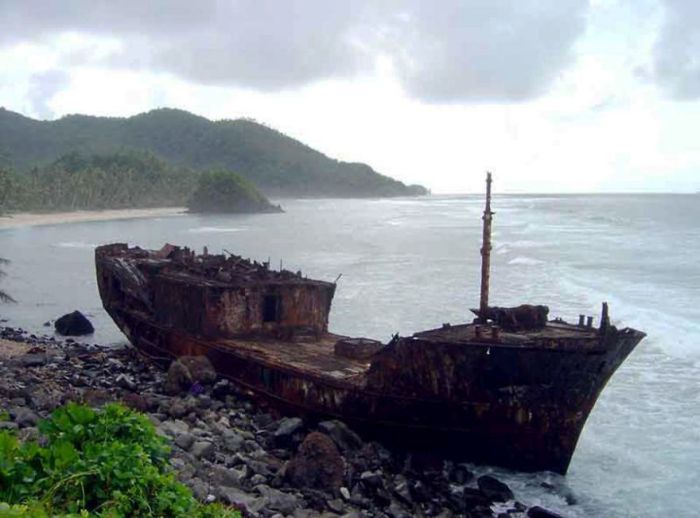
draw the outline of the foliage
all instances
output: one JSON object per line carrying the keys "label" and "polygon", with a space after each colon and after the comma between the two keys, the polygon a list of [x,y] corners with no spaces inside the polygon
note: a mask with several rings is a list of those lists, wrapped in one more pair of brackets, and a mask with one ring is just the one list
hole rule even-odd
{"label": "foliage", "polygon": [[[231,212],[255,212],[277,210],[251,183],[235,173],[223,171],[201,173],[190,169],[171,167],[151,154],[133,151],[129,152],[125,151],[109,155],[95,155],[88,157],[76,152],[65,154],[44,168],[35,168],[23,175],[6,174],[7,194],[5,206],[9,209],[20,210],[42,210],[114,209],[118,208],[184,205],[189,199],[191,208],[202,211]],[[2,176],[0,176],[0,196],[2,192]]]}
{"label": "foliage", "polygon": [[[95,155],[88,157],[74,151],[62,156],[47,166],[32,169],[24,174],[7,175],[8,188],[4,208],[12,210],[42,210],[113,209],[124,208],[183,205],[194,187],[198,173],[182,168],[172,168],[148,152],[123,151],[108,155]],[[0,176],[0,202],[2,202],[2,176]]]}
{"label": "foliage", "polygon": [[3,213],[6,207],[8,199],[9,199],[12,191],[12,177],[9,171],[5,169],[0,168],[0,215]]}
{"label": "foliage", "polygon": [[377,173],[368,165],[337,161],[279,132],[250,120],[225,120],[213,122],[181,110],[161,109],[128,118],[91,117],[78,115],[67,116],[55,121],[37,121],[0,108],[0,140],[12,165],[22,172],[43,165],[57,157],[75,150],[83,154],[111,154],[128,148],[148,151],[172,163],[201,170],[221,168],[238,172],[268,195],[321,196],[387,196],[425,194],[425,188],[407,185]]}
{"label": "foliage", "polygon": [[32,441],[20,443],[12,431],[0,430],[0,499],[5,508],[0,507],[0,516],[87,516],[102,517],[157,516],[203,518],[240,518],[239,513],[217,505],[203,505],[196,501],[188,488],[176,480],[168,465],[169,447],[146,417],[117,404],[109,404],[99,410],[71,403],[54,411],[50,419],[40,423],[39,430],[44,436],[40,442]]}
{"label": "foliage", "polygon": [[[0,302],[14,302],[14,301],[11,296],[2,290],[0,290]],[[3,258],[0,258],[0,266],[5,265],[10,262]],[[4,277],[6,275],[4,271],[0,268],[0,278]]]}
{"label": "foliage", "polygon": [[279,209],[274,206],[249,182],[239,175],[233,172],[220,170],[202,173],[199,178],[197,186],[188,203],[189,210],[200,212],[254,212],[275,211]]}

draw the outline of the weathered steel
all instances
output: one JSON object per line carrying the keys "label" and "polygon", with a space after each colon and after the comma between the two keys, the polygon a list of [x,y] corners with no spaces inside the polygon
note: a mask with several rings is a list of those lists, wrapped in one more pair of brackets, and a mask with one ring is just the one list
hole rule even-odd
{"label": "weathered steel", "polygon": [[334,346],[334,353],[339,356],[360,360],[368,360],[383,348],[384,344],[376,340],[364,338],[344,338],[337,341]]}
{"label": "weathered steel", "polygon": [[296,334],[319,336],[327,332],[328,316],[336,284],[303,278],[300,274],[287,271],[272,271],[267,265],[245,260],[238,256],[206,255],[197,256],[187,248],[182,249],[168,245],[156,252],[128,248],[124,245],[115,244],[101,247],[102,254],[110,254],[115,260],[108,271],[98,271],[98,280],[103,288],[103,299],[116,300],[128,296],[130,308],[147,311],[156,324],[167,327],[176,327],[206,338],[227,338],[239,336],[251,336],[289,338]]}
{"label": "weathered steel", "polygon": [[546,307],[480,308],[476,324],[450,325],[404,337],[395,336],[386,344],[367,339],[339,336],[328,332],[328,317],[336,284],[303,278],[299,273],[270,270],[269,263],[258,264],[236,256],[196,255],[191,250],[168,245],[156,252],[115,244],[98,247],[95,253],[98,288],[105,308],[136,348],[153,358],[166,360],[184,355],[206,355],[221,375],[282,410],[315,418],[340,418],[356,428],[416,448],[445,450],[452,456],[528,470],[550,470],[565,474],[584,423],[605,383],[644,336],[643,332],[611,326],[605,304],[600,328],[568,324],[559,319],[547,321]]}
{"label": "weathered steel", "polygon": [[483,220],[483,229],[481,253],[482,258],[481,271],[481,282],[480,297],[479,318],[483,324],[487,321],[485,316],[489,306],[490,261],[491,245],[491,232],[493,212],[491,210],[491,188],[492,180],[491,173],[487,171],[486,186],[486,200],[485,207],[482,218]]}
{"label": "weathered steel", "polygon": [[471,310],[479,317],[479,321],[483,323],[492,322],[494,325],[499,326],[508,331],[529,331],[544,328],[547,324],[547,318],[549,311],[548,306],[523,304],[519,306],[510,308],[504,307],[490,306],[483,310]]}
{"label": "weathered steel", "polygon": [[[222,375],[284,409],[311,417],[340,417],[356,427],[420,447],[447,448],[452,455],[529,470],[546,469],[565,473],[583,424],[607,380],[644,335],[638,331],[607,326],[606,332],[556,321],[530,332],[482,331],[477,338],[478,324],[448,326],[407,337],[397,337],[379,348],[373,341],[347,339],[327,332],[327,320],[334,284],[305,279],[290,272],[275,272],[236,257],[196,256],[186,249],[170,249],[167,254],[110,244],[96,249],[97,283],[106,309],[134,345],[148,355],[158,358],[205,354]],[[265,322],[264,296],[269,293],[281,295],[282,307],[275,320]],[[354,343],[360,348],[354,356],[348,351]]]}

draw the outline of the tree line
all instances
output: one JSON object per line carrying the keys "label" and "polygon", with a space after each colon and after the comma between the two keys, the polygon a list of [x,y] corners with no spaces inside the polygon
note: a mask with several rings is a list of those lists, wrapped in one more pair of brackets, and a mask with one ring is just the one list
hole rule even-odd
{"label": "tree line", "polygon": [[250,120],[223,120],[214,122],[181,110],[160,109],[127,118],[69,115],[54,121],[36,121],[0,107],[0,155],[4,150],[6,163],[20,171],[26,171],[35,166],[42,166],[60,156],[75,150],[87,155],[112,153],[125,149],[137,149],[150,152],[170,163],[199,170],[220,169],[236,171],[266,193],[277,196],[383,197],[427,194],[422,186],[409,186],[379,173],[366,164],[342,162],[331,158],[280,132]]}
{"label": "tree line", "polygon": [[188,198],[194,190],[201,172],[187,168],[171,166],[150,153],[138,151],[128,151],[105,155],[84,156],[76,152],[67,153],[45,167],[35,167],[23,173],[0,167],[0,212],[17,211],[40,211],[139,208],[162,206],[180,206],[186,204]]}

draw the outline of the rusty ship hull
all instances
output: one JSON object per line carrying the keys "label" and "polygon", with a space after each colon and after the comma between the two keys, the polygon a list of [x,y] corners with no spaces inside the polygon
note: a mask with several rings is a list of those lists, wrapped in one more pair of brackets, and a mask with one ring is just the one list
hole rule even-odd
{"label": "rusty ship hull", "polygon": [[168,360],[185,355],[207,355],[219,374],[283,411],[313,418],[339,418],[361,431],[415,448],[446,451],[454,457],[530,471],[547,470],[565,474],[586,420],[606,382],[644,336],[640,331],[605,326],[573,325],[557,320],[527,331],[507,331],[490,324],[478,323],[449,326],[392,339],[388,344],[333,335],[326,326],[335,284],[311,280],[290,272],[271,272],[268,264],[254,264],[235,257],[200,255],[174,247],[152,252],[116,243],[96,249],[97,282],[104,307],[135,347],[154,359]]}

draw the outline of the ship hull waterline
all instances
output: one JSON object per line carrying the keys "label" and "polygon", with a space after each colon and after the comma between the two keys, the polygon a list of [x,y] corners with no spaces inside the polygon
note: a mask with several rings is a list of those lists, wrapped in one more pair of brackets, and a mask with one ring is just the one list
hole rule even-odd
{"label": "ship hull waterline", "polygon": [[[218,374],[284,414],[305,416],[308,420],[340,419],[366,436],[376,438],[396,447],[441,453],[453,459],[498,465],[523,471],[551,471],[562,474],[566,473],[584,424],[600,393],[610,377],[643,337],[643,333],[627,329],[600,347],[586,350],[528,349],[490,346],[486,344],[441,344],[446,348],[459,347],[458,353],[475,371],[455,383],[469,384],[471,392],[481,395],[473,400],[454,400],[410,394],[393,394],[374,390],[361,384],[333,379],[321,372],[313,376],[289,366],[260,361],[231,346],[236,340],[227,340],[225,346],[215,340],[207,340],[179,330],[158,326],[143,314],[106,306],[108,312],[136,349],[151,359],[165,363],[185,355],[205,355],[210,359]],[[514,366],[527,377],[537,378],[533,383],[520,379],[509,385],[502,380]]]}

